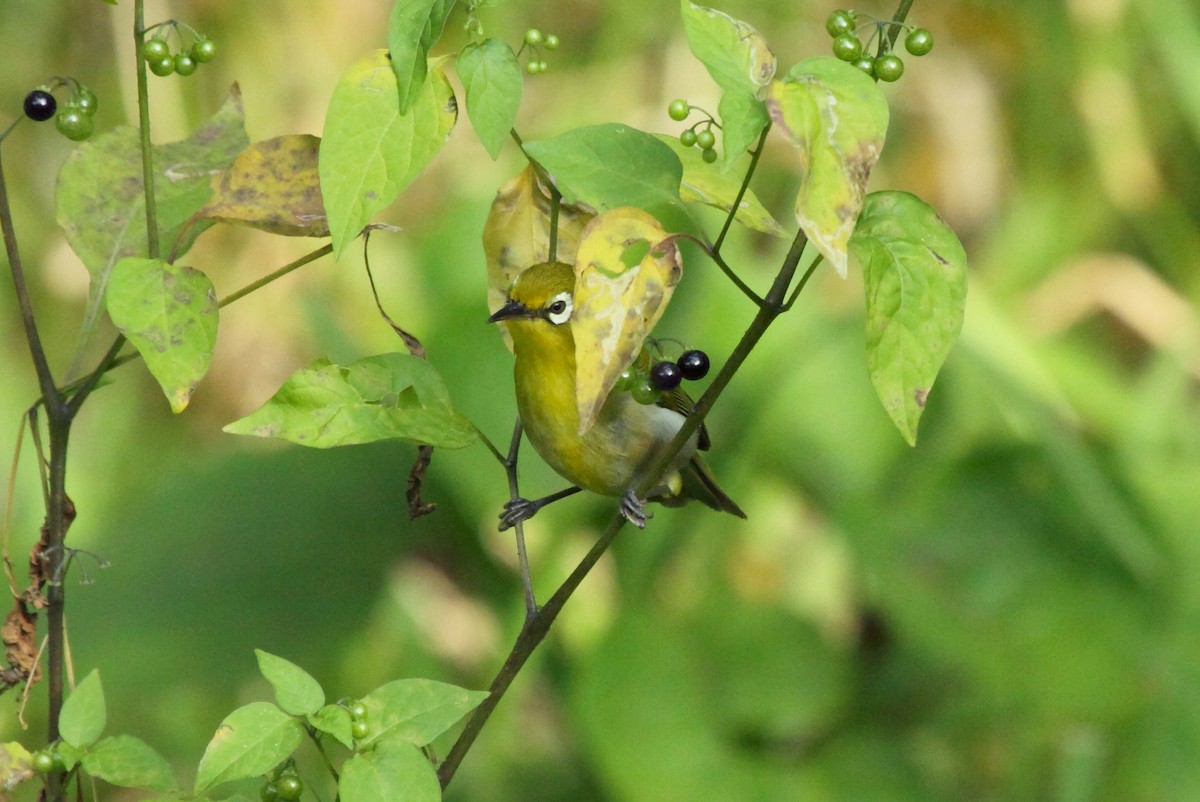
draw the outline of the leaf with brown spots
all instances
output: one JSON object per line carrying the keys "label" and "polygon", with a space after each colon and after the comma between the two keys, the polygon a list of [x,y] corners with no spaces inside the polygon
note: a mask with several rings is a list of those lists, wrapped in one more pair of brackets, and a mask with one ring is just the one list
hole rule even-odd
{"label": "leaf with brown spots", "polygon": [[909,444],[915,444],[918,423],[935,379],[962,328],[966,293],[966,255],[956,235],[926,202],[906,192],[886,191],[869,194],[849,248],[864,270],[867,327],[866,346],[869,375],[883,406]]}
{"label": "leaf with brown spots", "polygon": [[213,197],[196,215],[200,218],[255,228],[279,235],[321,237],[329,235],[318,177],[318,153],[321,139],[312,135],[287,135],[255,143],[243,150],[228,168],[212,181]]}
{"label": "leaf with brown spots", "polygon": [[883,148],[889,117],[887,102],[878,86],[859,69],[831,57],[803,60],[790,71],[784,81],[773,82],[768,91],[767,108],[776,127],[797,148],[802,175],[795,206],[796,219],[809,240],[844,279],[847,272],[847,246],[862,208],[870,173]]}

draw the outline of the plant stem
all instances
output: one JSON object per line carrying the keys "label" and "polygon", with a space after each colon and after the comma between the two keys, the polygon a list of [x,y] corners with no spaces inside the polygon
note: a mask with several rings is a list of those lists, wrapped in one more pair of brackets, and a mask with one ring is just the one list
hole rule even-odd
{"label": "plant stem", "polygon": [[147,233],[147,254],[149,258],[156,259],[160,257],[160,250],[155,198],[153,156],[150,132],[147,66],[141,54],[145,36],[144,13],[144,0],[134,0],[134,31],[140,141],[142,165]]}
{"label": "plant stem", "polygon": [[297,269],[302,266],[331,253],[333,249],[332,244],[327,244],[291,262],[286,265],[226,296],[219,301],[218,306],[222,308]]}
{"label": "plant stem", "polygon": [[[588,553],[545,604],[527,617],[505,662],[491,684],[488,697],[477,707],[460,735],[437,770],[442,789],[449,785],[464,757],[471,747],[488,719],[524,665],[545,636],[570,597],[613,542],[626,521],[620,514],[616,514]],[[798,232],[768,293],[747,330],[674,439],[664,448],[634,488],[640,498],[656,483],[698,428],[716,400],[770,325],[783,310],[788,290],[807,241],[803,232]]]}
{"label": "plant stem", "polygon": [[749,187],[750,182],[756,170],[768,134],[771,128],[771,123],[769,120],[761,132],[758,142],[752,152],[751,161],[743,178],[742,183],[730,209],[724,224],[711,249],[712,253],[719,254],[721,248],[736,217],[737,212]]}

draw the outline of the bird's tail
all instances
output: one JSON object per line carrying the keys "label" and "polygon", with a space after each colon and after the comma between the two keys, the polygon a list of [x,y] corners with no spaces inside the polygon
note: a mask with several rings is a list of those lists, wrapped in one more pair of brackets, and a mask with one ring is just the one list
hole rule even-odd
{"label": "bird's tail", "polygon": [[701,457],[697,453],[681,471],[683,482],[683,496],[696,499],[716,510],[726,512],[744,519],[747,517],[737,504],[719,487],[711,471]]}

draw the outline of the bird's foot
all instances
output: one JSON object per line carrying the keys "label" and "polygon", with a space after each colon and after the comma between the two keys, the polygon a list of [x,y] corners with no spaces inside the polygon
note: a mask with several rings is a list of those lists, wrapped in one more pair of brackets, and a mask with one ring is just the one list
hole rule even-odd
{"label": "bird's foot", "polygon": [[647,520],[653,517],[652,513],[646,512],[645,507],[646,502],[636,496],[633,490],[628,490],[621,499],[620,512],[625,519],[635,526],[641,529],[645,528]]}
{"label": "bird's foot", "polygon": [[500,520],[499,531],[505,531],[533,517],[541,507],[541,503],[519,497],[510,500],[504,504],[504,509],[498,516]]}

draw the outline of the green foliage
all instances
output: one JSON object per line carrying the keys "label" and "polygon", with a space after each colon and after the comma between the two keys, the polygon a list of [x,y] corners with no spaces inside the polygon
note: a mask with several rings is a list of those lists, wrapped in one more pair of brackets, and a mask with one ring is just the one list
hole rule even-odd
{"label": "green foliage", "polygon": [[69,697],[64,701],[59,723],[61,736],[66,743],[78,750],[85,750],[94,745],[105,728],[106,720],[106,711],[103,691],[98,672],[94,669],[76,687]]}
{"label": "green foliage", "polygon": [[481,43],[467,45],[457,56],[456,68],[465,90],[468,116],[477,135],[491,157],[496,159],[515,122],[522,94],[523,76],[516,56],[508,45],[496,39],[487,39]]}
{"label": "green foliage", "polygon": [[225,427],[228,433],[281,438],[302,445],[319,448],[366,443],[388,438],[452,448],[464,447],[475,441],[477,434],[471,424],[451,407],[448,391],[436,370],[425,359],[394,353],[365,358],[343,367],[321,358],[293,375],[267,403],[256,412]]}
{"label": "green foliage", "polygon": [[387,683],[364,697],[362,701],[366,706],[372,730],[364,745],[398,740],[424,747],[487,697],[487,692],[471,691],[429,679],[401,679]]}
{"label": "green foliage", "polygon": [[863,268],[866,298],[868,372],[886,410],[910,445],[915,445],[917,425],[934,380],[962,328],[966,294],[966,255],[956,235],[927,204],[909,193],[891,191],[868,194],[849,248]]}
{"label": "green foliage", "polygon": [[341,254],[347,245],[362,229],[375,213],[391,204],[440,150],[457,120],[457,107],[451,87],[440,66],[435,64],[427,79],[420,83],[407,108],[400,105],[395,74],[388,64],[387,51],[377,50],[362,58],[342,76],[330,100],[320,152],[319,167],[320,184],[336,256]]}
{"label": "green foliage", "polygon": [[681,0],[682,21],[690,49],[723,91],[718,109],[723,129],[726,168],[730,168],[746,151],[750,150],[769,120],[762,96],[776,73],[776,60],[763,37],[749,24],[718,11]]}
{"label": "green foliage", "polygon": [[788,140],[796,146],[801,163],[802,179],[795,206],[797,222],[816,248],[843,278],[847,272],[847,246],[863,203],[868,179],[883,147],[889,118],[887,102],[874,83],[858,69],[832,58],[822,57],[805,60],[791,69],[785,81],[772,83],[767,104],[773,120]]}
{"label": "green foliage", "polygon": [[131,788],[141,788],[157,792],[172,793],[180,790],[167,761],[149,745],[135,737],[127,735],[118,735],[102,739],[83,754],[81,762],[83,769],[90,775],[114,785]]}
{"label": "green foliage", "polygon": [[324,693],[319,684],[312,676],[291,662],[261,650],[255,650],[260,671],[275,690],[276,701],[280,708],[292,715],[298,716],[315,715],[323,707],[325,700]]}
{"label": "green foliage", "polygon": [[344,765],[338,785],[340,798],[346,802],[381,802],[401,799],[416,802],[434,802],[441,799],[441,790],[437,776],[432,766],[420,749],[410,744],[387,742],[372,750],[352,756]]}
{"label": "green foliage", "polygon": [[[148,257],[144,191],[138,129],[122,126],[99,135],[72,152],[59,173],[56,191],[57,219],[71,246],[91,275],[89,298],[80,337],[85,343],[97,327],[111,270],[123,257]],[[211,175],[225,169],[248,144],[240,95],[235,86],[224,105],[187,139],[153,148],[157,173],[154,180],[158,225],[163,242],[173,244],[177,254],[182,256],[210,223],[187,224],[194,213],[205,205],[211,195]]]}
{"label": "green foliage", "polygon": [[196,386],[208,370],[216,343],[219,312],[214,287],[207,276],[194,268],[172,264],[160,260],[126,257],[117,262],[110,273],[106,295],[107,309],[114,324],[134,345],[142,356],[148,369],[159,383],[167,397],[173,412],[180,413],[186,408]]}
{"label": "green foliage", "polygon": [[198,794],[220,783],[264,774],[288,758],[299,746],[304,735],[302,723],[272,703],[259,701],[250,703],[235,710],[222,721],[199,763],[193,791]]}
{"label": "green foliage", "polygon": [[427,64],[430,49],[440,37],[446,21],[455,4],[455,0],[397,0],[392,7],[387,34],[387,42],[395,83],[400,115],[406,115],[417,103],[428,71]]}
{"label": "green foliage", "polygon": [[681,162],[671,148],[651,135],[622,124],[610,123],[573,129],[555,137],[525,143],[525,152],[552,174],[567,203],[583,202],[602,210],[626,206],[643,207],[653,211],[680,205],[679,188],[683,173]]}
{"label": "green foliage", "polygon": [[[742,183],[736,171],[727,172],[704,160],[700,152],[693,148],[684,146],[677,138],[658,134],[658,139],[672,148],[684,168],[680,188],[681,200],[690,203],[703,203],[728,213],[732,208]],[[734,219],[753,230],[779,237],[787,236],[786,232],[763,205],[753,190],[746,190]],[[740,166],[744,168],[744,157]]]}

